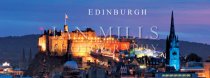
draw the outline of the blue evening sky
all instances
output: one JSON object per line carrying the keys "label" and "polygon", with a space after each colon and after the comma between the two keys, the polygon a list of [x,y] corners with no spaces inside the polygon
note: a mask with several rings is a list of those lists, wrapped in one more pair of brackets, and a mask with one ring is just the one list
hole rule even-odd
{"label": "blue evening sky", "polygon": [[[107,28],[111,25],[116,32],[117,26],[126,27],[130,27],[130,35],[138,36],[138,27],[143,26],[142,36],[151,35],[149,28],[152,26],[158,26],[159,39],[165,39],[169,32],[171,12],[172,10],[174,11],[175,25],[176,33],[179,37],[180,40],[190,41],[193,42],[206,43],[210,44],[210,0],[154,0],[95,0],[1,0],[0,3],[0,32],[1,30],[0,37],[9,36],[18,36],[30,34],[39,34],[43,31],[38,30],[42,27],[46,29],[51,28],[54,26],[58,29],[62,29],[64,24],[64,14],[67,13],[70,19],[67,22],[70,30],[74,30],[76,25],[81,28],[90,27],[94,29],[99,34],[99,26]],[[96,8],[103,9],[121,9],[125,8],[130,9],[147,9],[147,16],[88,16],[88,9],[98,9]]]}

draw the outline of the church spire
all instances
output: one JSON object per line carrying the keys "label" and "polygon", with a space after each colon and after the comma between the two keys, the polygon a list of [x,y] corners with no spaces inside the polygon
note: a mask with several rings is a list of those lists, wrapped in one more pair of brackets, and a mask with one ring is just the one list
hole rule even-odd
{"label": "church spire", "polygon": [[173,12],[172,10],[171,21],[170,33],[170,37],[174,37],[175,35],[174,22]]}
{"label": "church spire", "polygon": [[180,67],[180,59],[179,56],[180,58],[179,44],[178,46],[179,41],[178,43],[178,38],[175,34],[174,19],[173,15],[173,11],[172,10],[171,21],[170,33],[168,37],[167,36],[166,45],[166,64],[170,66],[175,68],[175,71],[179,71]]}

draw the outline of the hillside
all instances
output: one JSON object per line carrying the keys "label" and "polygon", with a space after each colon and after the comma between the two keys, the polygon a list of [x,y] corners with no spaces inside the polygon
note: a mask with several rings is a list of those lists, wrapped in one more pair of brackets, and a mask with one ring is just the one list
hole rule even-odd
{"label": "hillside", "polygon": [[0,40],[0,55],[1,55],[0,59],[0,63],[4,62],[5,61],[13,62],[14,63],[18,64],[21,62],[19,61],[21,56],[22,56],[23,49],[24,49],[26,56],[26,58],[28,58],[30,50],[31,47],[33,57],[37,52],[38,51],[37,48],[37,44],[39,35],[26,35],[24,36],[17,36],[1,37]]}
{"label": "hillside", "polygon": [[[39,35],[26,35],[24,36],[17,36],[1,37],[0,40],[0,55],[1,55],[0,59],[0,63],[4,62],[5,61],[13,62],[14,63],[19,64],[20,57],[22,56],[23,47],[25,49],[26,57],[27,59],[28,57],[30,48],[31,48],[33,56],[38,52],[37,44]],[[186,55],[190,53],[195,53],[202,57],[204,59],[206,59],[210,54],[210,45],[198,43],[184,41],[180,41],[180,50],[182,55]],[[165,50],[165,40],[161,39],[162,40],[158,40],[140,39],[136,39],[136,42],[141,45],[146,46],[147,44],[149,48],[153,49],[152,46],[152,44],[155,48],[156,46],[156,50],[163,51]]]}

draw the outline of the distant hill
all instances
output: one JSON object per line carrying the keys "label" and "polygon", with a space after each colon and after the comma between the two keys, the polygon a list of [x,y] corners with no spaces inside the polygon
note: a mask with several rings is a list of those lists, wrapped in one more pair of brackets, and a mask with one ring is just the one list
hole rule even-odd
{"label": "distant hill", "polygon": [[19,61],[21,56],[22,56],[23,49],[25,50],[26,58],[28,58],[30,49],[31,48],[33,56],[34,55],[36,54],[38,50],[37,47],[38,39],[39,35],[27,35],[23,36],[14,36],[4,37],[0,37],[0,55],[1,55],[0,59],[0,63],[5,62],[3,61],[8,61],[13,63],[18,64],[21,62]]}
{"label": "distant hill", "polygon": [[[1,55],[0,59],[0,63],[7,61],[12,62],[16,64],[19,64],[20,56],[21,58],[22,54],[23,48],[25,49],[26,57],[28,58],[30,47],[32,51],[33,56],[34,55],[38,52],[37,42],[38,44],[38,39],[39,35],[26,35],[24,36],[14,36],[4,37],[0,37],[0,55]],[[180,50],[182,55],[186,55],[190,53],[195,53],[202,57],[204,59],[206,59],[209,55],[210,57],[210,45],[198,43],[193,42],[181,41],[180,42]],[[165,40],[161,39],[159,40],[141,39],[136,39],[136,42],[141,45],[145,46],[148,45],[148,49],[149,48],[153,49],[152,45],[157,48],[155,49],[159,51],[164,51],[165,49]]]}

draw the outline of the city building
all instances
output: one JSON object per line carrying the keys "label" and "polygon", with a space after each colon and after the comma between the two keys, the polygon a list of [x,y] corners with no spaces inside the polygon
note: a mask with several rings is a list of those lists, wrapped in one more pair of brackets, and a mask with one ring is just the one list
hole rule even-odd
{"label": "city building", "polygon": [[206,78],[210,78],[210,62],[204,62],[204,73]]}
{"label": "city building", "polygon": [[197,77],[204,78],[205,77],[203,63],[201,62],[187,62],[185,67],[184,65],[180,70],[182,72],[194,72],[199,76]]}
{"label": "city building", "polygon": [[183,67],[179,70],[182,72],[195,72],[199,78],[210,78],[210,62],[189,62],[186,64],[187,65]]}
{"label": "city building", "polygon": [[106,73],[104,69],[97,67],[93,67],[89,68],[87,72],[89,72],[87,74],[87,78],[106,78]]}
{"label": "city building", "polygon": [[24,71],[19,68],[14,68],[9,64],[11,63],[6,62],[2,63],[2,65],[0,67],[0,75],[1,73],[0,77],[1,78],[1,76],[6,76],[4,77],[8,76],[8,78],[11,76],[13,77],[14,76],[23,76],[24,72]]}

